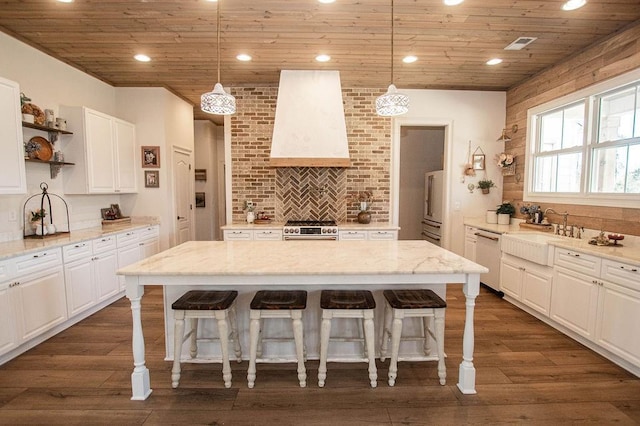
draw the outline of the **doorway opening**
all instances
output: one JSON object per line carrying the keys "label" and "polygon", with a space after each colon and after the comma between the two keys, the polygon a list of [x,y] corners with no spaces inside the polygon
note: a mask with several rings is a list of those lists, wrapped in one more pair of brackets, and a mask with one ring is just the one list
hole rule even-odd
{"label": "doorway opening", "polygon": [[[435,184],[427,184],[425,177],[429,172],[442,171],[445,167],[445,148],[446,126],[401,125],[399,133],[398,196],[398,212],[399,240],[413,240],[424,239],[423,231],[424,219],[428,209],[427,194],[431,186],[432,202],[434,198],[433,193],[439,191],[439,201],[443,200],[444,187],[442,180]],[[430,206],[440,210],[436,212],[428,212],[436,217],[444,217],[444,206],[442,202],[435,204],[431,202]]]}

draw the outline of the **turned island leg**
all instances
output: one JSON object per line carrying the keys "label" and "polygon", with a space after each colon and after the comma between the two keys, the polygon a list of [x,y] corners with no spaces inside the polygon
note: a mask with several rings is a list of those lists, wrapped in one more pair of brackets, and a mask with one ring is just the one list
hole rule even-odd
{"label": "turned island leg", "polygon": [[138,284],[138,277],[134,276],[126,276],[126,295],[131,303],[133,325],[132,330],[132,344],[134,364],[134,369],[131,376],[132,392],[132,400],[146,400],[153,390],[150,387],[150,378],[149,371],[145,364],[145,348],[141,317],[141,300],[144,293],[144,287]]}
{"label": "turned island leg", "polygon": [[463,338],[463,359],[459,368],[459,381],[457,385],[460,391],[464,394],[476,394],[475,383],[476,372],[473,363],[474,341],[474,316],[475,300],[479,293],[479,274],[468,274],[466,283],[463,286],[463,290],[466,300],[466,309],[465,324]]}

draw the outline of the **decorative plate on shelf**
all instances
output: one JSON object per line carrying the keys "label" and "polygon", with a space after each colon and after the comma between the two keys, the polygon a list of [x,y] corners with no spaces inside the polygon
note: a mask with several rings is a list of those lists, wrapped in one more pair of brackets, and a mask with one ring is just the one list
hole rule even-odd
{"label": "decorative plate on shelf", "polygon": [[50,142],[46,139],[37,135],[29,140],[28,146],[33,146],[31,147],[36,148],[30,153],[30,157],[36,158],[42,161],[48,161],[52,158],[53,154],[53,148]]}

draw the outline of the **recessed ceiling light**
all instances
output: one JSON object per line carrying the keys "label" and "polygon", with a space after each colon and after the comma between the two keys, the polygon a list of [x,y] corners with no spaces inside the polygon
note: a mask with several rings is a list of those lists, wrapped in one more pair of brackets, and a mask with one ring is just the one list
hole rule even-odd
{"label": "recessed ceiling light", "polygon": [[335,2],[335,0],[317,0],[321,3],[327,4]]}
{"label": "recessed ceiling light", "polygon": [[320,54],[315,57],[315,58],[316,61],[321,62],[327,62],[331,60],[331,57],[328,55],[324,54]]}
{"label": "recessed ceiling light", "polygon": [[503,60],[499,58],[494,58],[489,60],[485,63],[488,65],[495,65],[499,64],[503,62]]}
{"label": "recessed ceiling light", "polygon": [[251,61],[252,59],[252,57],[250,55],[242,53],[243,54],[238,54],[236,57],[237,60],[242,61]]}
{"label": "recessed ceiling light", "polygon": [[147,62],[151,61],[151,58],[148,56],[144,54],[137,54],[133,57],[138,61],[143,62]]}
{"label": "recessed ceiling light", "polygon": [[410,55],[405,57],[401,60],[405,63],[413,63],[417,61],[418,59],[416,56]]}
{"label": "recessed ceiling light", "polygon": [[58,2],[65,3],[71,3],[75,0],[57,0]]}
{"label": "recessed ceiling light", "polygon": [[569,11],[577,9],[584,6],[586,4],[586,0],[570,0],[563,4],[562,9],[566,11]]}
{"label": "recessed ceiling light", "polygon": [[443,3],[448,6],[453,6],[461,4],[465,0],[443,0]]}

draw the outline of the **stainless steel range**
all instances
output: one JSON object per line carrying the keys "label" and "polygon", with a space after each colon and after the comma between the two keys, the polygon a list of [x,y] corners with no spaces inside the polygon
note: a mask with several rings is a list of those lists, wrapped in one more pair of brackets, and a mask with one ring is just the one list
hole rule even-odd
{"label": "stainless steel range", "polygon": [[283,229],[283,240],[338,240],[338,226],[334,220],[320,221],[310,220],[296,221],[291,220],[286,222]]}

